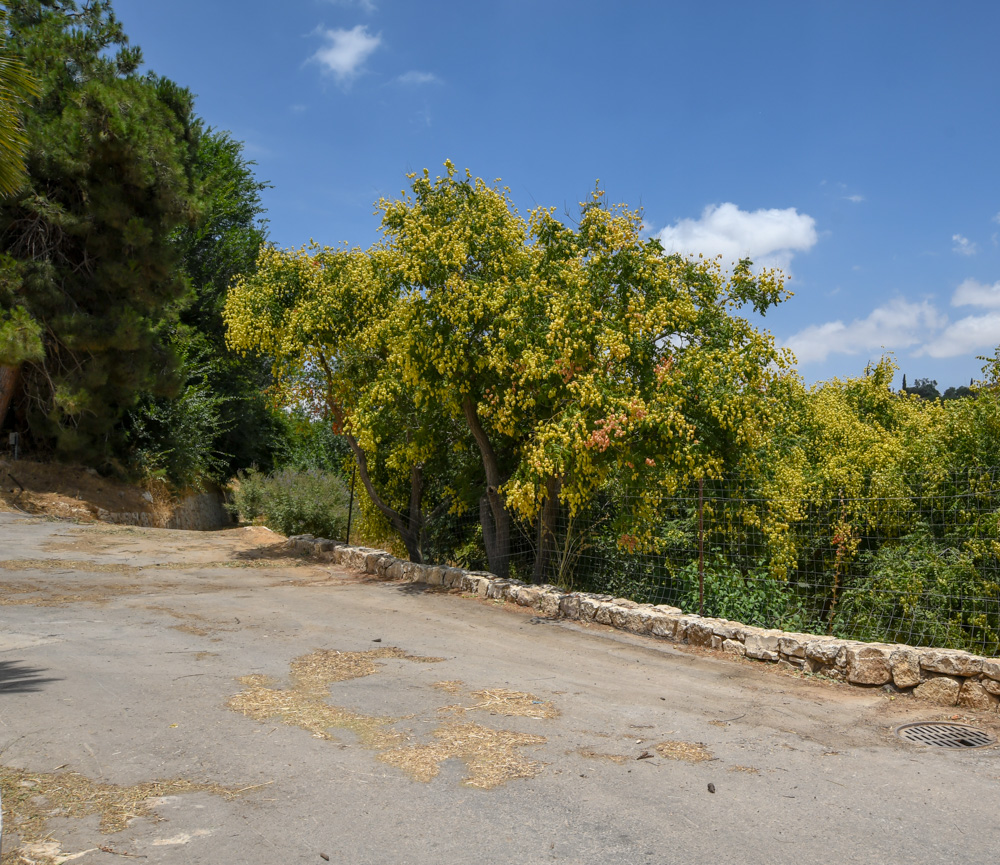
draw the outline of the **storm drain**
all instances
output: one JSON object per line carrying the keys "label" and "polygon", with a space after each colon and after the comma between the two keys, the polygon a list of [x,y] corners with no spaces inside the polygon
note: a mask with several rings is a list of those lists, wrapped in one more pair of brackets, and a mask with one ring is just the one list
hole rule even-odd
{"label": "storm drain", "polygon": [[994,744],[994,738],[980,729],[965,724],[945,723],[916,723],[902,726],[897,729],[897,735],[906,741],[948,749],[968,749],[985,747]]}

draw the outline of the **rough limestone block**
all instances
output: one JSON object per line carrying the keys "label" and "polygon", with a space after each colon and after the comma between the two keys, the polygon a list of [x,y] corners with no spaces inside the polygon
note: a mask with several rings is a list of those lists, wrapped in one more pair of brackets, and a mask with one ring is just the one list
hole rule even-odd
{"label": "rough limestone block", "polygon": [[844,645],[841,641],[833,639],[814,639],[805,644],[805,654],[806,658],[823,665],[831,665],[835,664],[842,652],[846,653]]}
{"label": "rough limestone block", "polygon": [[942,675],[930,679],[915,688],[913,694],[921,699],[941,705],[952,706],[956,705],[960,691],[960,685],[957,679]]}
{"label": "rough limestone block", "polygon": [[880,685],[888,683],[892,677],[890,658],[890,652],[886,647],[875,645],[855,645],[847,647],[847,680],[853,684]]}
{"label": "rough limestone block", "polygon": [[631,608],[622,607],[616,603],[611,605],[610,610],[611,623],[613,627],[622,630],[626,630],[629,616],[633,611]]}
{"label": "rough limestone block", "polygon": [[805,659],[805,644],[799,637],[803,635],[789,634],[778,638],[778,648],[781,655],[790,658],[794,658]]}
{"label": "rough limestone block", "polygon": [[1000,661],[983,659],[982,664],[982,673],[984,677],[991,679],[995,681],[1000,681]]}
{"label": "rough limestone block", "polygon": [[579,599],[580,621],[591,622],[595,620],[595,615],[601,606],[602,602],[591,595],[581,595]]}
{"label": "rough limestone block", "polygon": [[332,551],[336,545],[334,541],[327,539],[317,539],[314,545],[314,551],[318,553],[324,553]]}
{"label": "rough limestone block", "polygon": [[748,630],[745,635],[744,644],[747,657],[760,660],[775,661],[779,660],[779,635],[773,632],[765,631],[761,629]]}
{"label": "rough limestone block", "polygon": [[676,623],[676,616],[667,614],[658,611],[651,614],[650,633],[654,636],[673,640],[675,639]]}
{"label": "rough limestone block", "polygon": [[916,651],[908,648],[897,648],[890,653],[890,661],[893,683],[899,688],[904,689],[913,687],[920,684],[921,678],[919,655]]}
{"label": "rough limestone block", "polygon": [[449,588],[453,588],[460,587],[465,574],[463,570],[459,568],[448,568],[444,575],[443,581],[443,585]]}
{"label": "rough limestone block", "polygon": [[428,569],[424,575],[424,579],[427,585],[436,586],[440,586],[442,583],[444,569],[439,566],[435,566]]}
{"label": "rough limestone block", "polygon": [[987,678],[983,678],[980,682],[981,685],[988,693],[1000,696],[1000,681]]}
{"label": "rough limestone block", "polygon": [[961,684],[958,699],[958,705],[978,710],[992,710],[997,706],[998,698],[984,689],[981,683],[974,680],[966,680]]}
{"label": "rough limestone block", "polygon": [[711,622],[714,635],[722,640],[738,640],[742,639],[745,629],[740,623],[733,622],[723,619],[712,619]]}
{"label": "rough limestone block", "polygon": [[737,655],[741,657],[746,655],[746,649],[744,644],[736,640],[724,640],[721,645],[721,649],[726,652]]}
{"label": "rough limestone block", "polygon": [[688,626],[686,634],[687,641],[692,645],[696,646],[711,647],[714,634],[713,627],[713,622],[703,620],[691,622]]}
{"label": "rough limestone block", "polygon": [[575,594],[567,594],[562,597],[559,604],[559,613],[564,617],[568,619],[577,620],[581,618],[581,600],[579,596]]}
{"label": "rough limestone block", "polygon": [[650,633],[653,614],[650,610],[641,607],[636,609],[628,611],[625,617],[624,624],[624,629],[632,633],[642,635]]}
{"label": "rough limestone block", "polygon": [[683,614],[683,611],[679,608],[673,606],[660,604],[662,605],[655,605],[653,609],[666,614],[679,616]]}
{"label": "rough limestone block", "polygon": [[595,613],[594,621],[601,624],[612,625],[612,610],[615,609],[615,605],[602,602],[598,607]]}
{"label": "rough limestone block", "polygon": [[539,603],[537,608],[542,615],[549,617],[554,617],[559,615],[560,609],[560,604],[564,595],[559,591],[543,591],[540,596]]}
{"label": "rough limestone block", "polygon": [[951,675],[966,677],[975,676],[982,671],[983,659],[964,652],[948,650],[923,650],[920,656],[920,665],[924,670]]}
{"label": "rough limestone block", "polygon": [[495,578],[486,577],[487,584],[485,597],[496,600],[504,601],[510,597],[510,593],[518,588],[518,586],[512,585],[510,580],[499,578]]}
{"label": "rough limestone block", "polygon": [[638,603],[628,599],[622,598],[613,598],[612,603],[618,606],[627,608],[632,609],[639,607]]}
{"label": "rough limestone block", "polygon": [[516,598],[516,603],[521,606],[534,607],[538,604],[542,593],[540,588],[531,586],[522,586],[517,589]]}

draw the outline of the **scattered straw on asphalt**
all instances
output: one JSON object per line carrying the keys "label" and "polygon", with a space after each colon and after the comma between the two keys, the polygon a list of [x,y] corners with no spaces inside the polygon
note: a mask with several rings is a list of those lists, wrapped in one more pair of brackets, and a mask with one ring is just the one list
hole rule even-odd
{"label": "scattered straw on asphalt", "polygon": [[452,695],[457,695],[461,693],[464,688],[464,683],[460,680],[449,680],[433,683],[432,687],[436,689]]}
{"label": "scattered straw on asphalt", "polygon": [[714,759],[712,754],[706,749],[703,743],[691,743],[680,741],[665,741],[655,745],[655,750],[661,757],[674,760],[682,760],[695,763]]}
{"label": "scattered straw on asphalt", "polygon": [[499,689],[485,689],[471,692],[470,696],[480,702],[468,707],[458,706],[442,706],[441,712],[460,714],[471,711],[483,711],[495,715],[527,717],[543,719],[556,718],[560,714],[551,702],[544,701],[532,694],[497,688]]}
{"label": "scattered straw on asphalt", "polygon": [[738,772],[750,774],[760,774],[760,770],[756,767],[740,765],[735,765],[728,767],[727,771],[732,772]]}
{"label": "scattered straw on asphalt", "polygon": [[227,702],[228,707],[258,721],[277,719],[286,725],[298,727],[312,733],[314,737],[331,740],[330,729],[344,729],[354,733],[362,745],[376,750],[395,746],[406,740],[405,734],[391,728],[398,718],[369,716],[331,705],[306,692],[294,688],[287,690],[270,687],[273,683],[267,676],[251,675],[239,680],[246,688]]}
{"label": "scattered straw on asphalt", "polygon": [[[515,749],[546,742],[544,737],[487,728],[474,723],[450,721],[433,732],[434,743],[407,745],[408,735],[392,726],[403,719],[365,715],[326,703],[330,684],[368,676],[379,671],[378,659],[402,659],[414,662],[435,662],[443,659],[410,655],[395,646],[362,652],[317,651],[294,660],[290,666],[290,688],[277,688],[274,680],[264,675],[248,675],[238,680],[244,689],[228,701],[228,707],[260,722],[273,719],[311,732],[315,738],[331,739],[330,730],[343,729],[353,732],[361,745],[379,752],[378,759],[405,772],[416,781],[428,781],[437,776],[442,762],[453,757],[465,761],[469,772],[463,784],[488,790],[514,779],[533,777],[541,772],[543,764],[523,758]],[[499,689],[490,689],[471,693],[480,703],[472,707],[451,707],[460,712],[487,708],[496,714],[549,718],[557,716],[555,708],[530,694]],[[434,688],[452,694],[460,692],[464,685],[458,680],[434,683]]]}
{"label": "scattered straw on asphalt", "polygon": [[36,843],[48,838],[47,821],[53,817],[80,818],[98,815],[100,831],[107,834],[123,831],[134,818],[157,817],[153,812],[158,797],[200,792],[205,792],[230,798],[243,791],[182,779],[159,780],[130,786],[101,783],[74,772],[50,773],[36,773],[0,765],[0,787],[3,801],[5,838],[15,834],[23,845]]}
{"label": "scattered straw on asphalt", "polygon": [[609,761],[618,764],[623,764],[632,760],[629,756],[599,752],[589,748],[578,748],[575,753],[581,756],[590,759]]}
{"label": "scattered straw on asphalt", "polygon": [[66,570],[95,573],[135,574],[142,569],[130,565],[119,563],[106,563],[78,560],[46,559],[17,559],[13,560],[0,560],[0,569],[16,571],[31,570]]}
{"label": "scattered straw on asphalt", "polygon": [[475,724],[452,722],[434,731],[433,735],[437,742],[393,749],[379,754],[378,759],[405,772],[414,780],[428,782],[439,774],[441,763],[450,758],[460,758],[467,764],[468,774],[462,783],[467,786],[483,789],[492,789],[515,779],[535,777],[543,770],[543,763],[526,759],[516,752],[517,748],[546,743],[543,737],[492,729]]}

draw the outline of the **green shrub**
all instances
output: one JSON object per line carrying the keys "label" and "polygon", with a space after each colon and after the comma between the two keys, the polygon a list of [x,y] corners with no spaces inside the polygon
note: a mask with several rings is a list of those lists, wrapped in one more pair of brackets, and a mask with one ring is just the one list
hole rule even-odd
{"label": "green shrub", "polygon": [[263,523],[273,530],[286,535],[309,534],[343,542],[346,534],[349,498],[347,487],[339,476],[317,470],[299,471],[288,469],[269,475],[251,469],[238,474],[233,493],[233,501],[229,508],[243,521]]}

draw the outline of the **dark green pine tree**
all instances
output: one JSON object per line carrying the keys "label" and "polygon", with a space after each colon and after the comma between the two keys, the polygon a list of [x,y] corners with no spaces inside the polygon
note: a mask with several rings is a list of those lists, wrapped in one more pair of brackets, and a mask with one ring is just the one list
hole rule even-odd
{"label": "dark green pine tree", "polygon": [[195,486],[207,479],[224,479],[253,464],[266,471],[273,466],[275,449],[288,437],[282,415],[270,406],[266,395],[271,382],[271,359],[232,353],[225,344],[225,327],[221,314],[232,279],[255,270],[258,254],[267,237],[261,193],[269,185],[254,178],[253,163],[245,160],[241,144],[225,132],[207,130],[199,139],[194,164],[194,178],[201,204],[197,220],[176,230],[173,238],[193,292],[174,329],[172,343],[181,362],[182,388],[176,398],[145,394],[139,405],[128,413],[126,425],[129,441],[143,470],[162,471],[178,486]]}
{"label": "dark green pine tree", "polygon": [[902,381],[902,385],[901,390],[904,393],[908,392],[907,391],[907,382],[905,373],[904,373]]}
{"label": "dark green pine tree", "polygon": [[21,193],[0,203],[0,314],[23,308],[40,329],[45,356],[23,362],[17,412],[36,446],[50,448],[63,457],[92,463],[108,462],[115,452],[118,422],[141,392],[168,393],[177,389],[175,358],[168,339],[190,288],[178,265],[182,254],[173,238],[177,229],[194,221],[197,215],[193,170],[199,134],[190,93],[168,80],[138,73],[142,54],[129,43],[108,2],[92,0],[81,6],[70,0],[9,0],[10,43],[41,83],[42,95],[27,113],[28,183]]}

